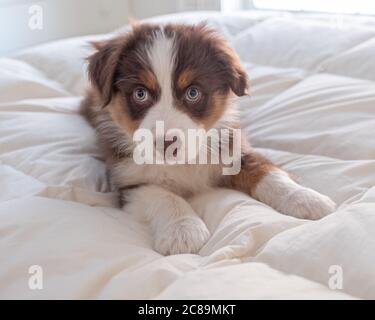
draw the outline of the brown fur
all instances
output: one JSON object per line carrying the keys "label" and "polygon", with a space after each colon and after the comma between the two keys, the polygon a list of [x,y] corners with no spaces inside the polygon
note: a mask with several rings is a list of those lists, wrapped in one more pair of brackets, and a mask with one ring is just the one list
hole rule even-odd
{"label": "brown fur", "polygon": [[[224,112],[227,106],[227,97],[231,96],[231,91],[240,96],[247,94],[248,80],[246,73],[243,69],[235,52],[228,46],[226,42],[213,31],[204,24],[201,24],[196,26],[170,25],[166,27],[167,32],[175,33],[178,46],[176,57],[176,63],[174,79],[177,85],[175,89],[177,100],[177,107],[188,114],[197,121],[203,123],[206,129],[213,125]],[[192,106],[185,102],[181,98],[186,90],[192,83],[203,92],[202,100]]]}
{"label": "brown fur", "polygon": [[185,69],[179,76],[178,74],[177,85],[180,90],[184,90],[189,87],[189,85],[193,82],[194,78],[194,71],[191,69]]}
{"label": "brown fur", "polygon": [[222,186],[228,187],[248,194],[254,196],[254,192],[257,185],[265,175],[267,175],[270,171],[278,169],[272,162],[261,155],[251,150],[250,150],[242,156],[241,163],[241,170],[239,174],[231,176],[227,176],[223,178],[222,182]]}
{"label": "brown fur", "polygon": [[150,89],[151,91],[156,92],[160,89],[159,88],[157,80],[155,77],[155,75],[149,70],[145,70],[140,72],[139,78],[142,84],[144,84],[146,88]]}
{"label": "brown fur", "polygon": [[[159,99],[161,90],[156,78],[147,62],[147,53],[145,49],[152,41],[154,32],[161,29],[160,25],[136,24],[131,32],[107,41],[92,43],[97,50],[89,59],[89,76],[92,86],[81,106],[82,113],[93,127],[97,129],[99,144],[103,154],[108,163],[114,163],[124,158],[131,157],[130,138],[148,111]],[[197,26],[175,25],[170,24],[165,27],[165,33],[169,36],[174,36],[177,44],[176,63],[173,78],[175,98],[175,107],[188,114],[193,120],[202,124],[207,129],[213,127],[221,118],[229,106],[228,99],[234,94],[240,96],[248,94],[248,79],[237,55],[215,32],[202,24]],[[237,176],[224,176],[219,185],[242,191],[251,194],[257,184],[270,170],[274,170],[275,166],[265,158],[255,153],[247,146],[242,158],[242,170]],[[136,104],[132,99],[132,92],[139,86],[145,87],[151,93],[151,100],[146,104]],[[194,104],[185,101],[184,96],[187,88],[192,85],[197,86],[202,93],[202,98]],[[234,128],[239,128],[239,123],[225,125]]]}
{"label": "brown fur", "polygon": [[118,95],[113,98],[112,102],[108,107],[108,109],[114,121],[130,135],[128,136],[132,136],[133,133],[138,129],[140,122],[139,120],[134,119],[130,117],[128,112],[124,112],[124,106],[126,106],[126,103],[123,98]]}
{"label": "brown fur", "polygon": [[[140,24],[133,24],[133,30],[110,40],[91,43],[97,50],[89,59],[89,77],[92,87],[88,92],[82,107],[85,116],[93,126],[98,127],[94,118],[107,113],[121,127],[128,133],[133,133],[137,128],[140,121],[145,115],[150,107],[158,101],[160,93],[160,89],[154,74],[147,63],[147,54],[145,47],[151,43],[154,32],[161,29],[159,25]],[[165,27],[165,33],[170,36],[174,35],[177,43],[176,64],[174,75],[176,85],[175,92],[176,107],[187,113],[196,121],[202,123],[207,130],[221,117],[227,107],[227,98],[231,95],[230,90],[239,95],[243,95],[247,93],[248,80],[245,72],[240,65],[238,57],[216,33],[202,24],[197,26],[176,25],[170,24]],[[148,89],[152,97],[151,101],[144,105],[135,105],[131,98],[131,93],[138,86],[143,86]],[[183,100],[183,96],[186,90],[194,82],[203,93],[203,97],[200,102],[192,105]],[[89,109],[91,104],[103,107],[103,112],[95,112]],[[104,108],[108,104],[110,108]]]}
{"label": "brown fur", "polygon": [[223,115],[226,109],[226,106],[228,102],[228,96],[224,94],[219,93],[215,93],[212,97],[210,102],[211,106],[211,110],[209,114],[207,116],[200,120],[206,130],[210,129]]}

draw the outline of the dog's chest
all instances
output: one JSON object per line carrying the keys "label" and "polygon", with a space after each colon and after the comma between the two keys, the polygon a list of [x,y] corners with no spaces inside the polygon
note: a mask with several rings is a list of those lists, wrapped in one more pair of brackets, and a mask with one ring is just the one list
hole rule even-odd
{"label": "dog's chest", "polygon": [[220,176],[220,169],[217,167],[209,165],[152,165],[138,165],[131,162],[117,164],[112,173],[113,180],[118,187],[123,187],[128,185],[141,184],[151,184],[158,185],[182,196],[189,196],[206,191],[215,186]]}

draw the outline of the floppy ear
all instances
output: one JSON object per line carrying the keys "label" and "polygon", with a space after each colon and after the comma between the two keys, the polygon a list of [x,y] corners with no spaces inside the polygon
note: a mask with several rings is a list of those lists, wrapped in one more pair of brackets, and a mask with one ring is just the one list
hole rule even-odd
{"label": "floppy ear", "polygon": [[226,75],[228,84],[230,88],[238,97],[250,94],[249,93],[249,80],[247,74],[242,65],[239,57],[233,48],[230,47],[227,42],[221,36],[217,35],[215,31],[208,29],[209,34],[214,41],[220,52],[219,56],[225,70]]}
{"label": "floppy ear", "polygon": [[240,66],[240,67],[235,68],[233,79],[231,86],[232,91],[238,96],[241,97],[239,96],[249,95],[249,82],[247,74],[245,70]]}
{"label": "floppy ear", "polygon": [[91,45],[98,51],[91,55],[88,59],[89,63],[88,70],[89,79],[93,85],[99,92],[101,96],[103,103],[103,107],[109,104],[112,98],[114,87],[114,80],[115,74],[118,64],[122,46],[119,39],[110,40],[99,42],[92,42]]}
{"label": "floppy ear", "polygon": [[237,54],[233,51],[230,53],[231,75],[230,82],[230,86],[232,90],[236,95],[240,97],[241,96],[248,95],[249,93],[249,80],[246,72],[242,66],[239,58]]}

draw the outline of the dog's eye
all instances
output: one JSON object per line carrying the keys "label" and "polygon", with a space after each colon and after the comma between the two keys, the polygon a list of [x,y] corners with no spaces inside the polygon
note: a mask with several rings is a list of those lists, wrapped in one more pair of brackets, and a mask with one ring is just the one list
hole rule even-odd
{"label": "dog's eye", "polygon": [[147,101],[149,97],[149,93],[148,93],[147,89],[146,89],[142,87],[137,87],[133,92],[133,97],[135,101],[139,102],[143,102]]}
{"label": "dog's eye", "polygon": [[201,94],[198,88],[193,86],[192,86],[188,88],[186,92],[186,100],[190,102],[196,102],[200,100]]}

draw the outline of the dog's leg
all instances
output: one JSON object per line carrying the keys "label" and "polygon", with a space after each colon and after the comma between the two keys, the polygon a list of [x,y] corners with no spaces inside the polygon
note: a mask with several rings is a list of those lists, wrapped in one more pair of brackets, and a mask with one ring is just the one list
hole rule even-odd
{"label": "dog's leg", "polygon": [[335,210],[335,203],[329,198],[309,188],[303,187],[292,180],[288,174],[274,165],[266,158],[254,152],[250,152],[242,156],[241,172],[234,176],[228,176],[224,178],[224,185],[228,186],[234,189],[247,193],[256,199],[272,207],[278,211],[298,218],[309,219],[318,219],[331,213]]}
{"label": "dog's leg", "polygon": [[124,207],[125,212],[138,216],[149,222],[155,241],[154,246],[155,250],[164,255],[187,253],[197,253],[209,238],[210,234],[204,222],[194,211],[187,201],[175,194],[167,190],[155,185],[146,185],[125,190],[123,195],[125,204]]}

